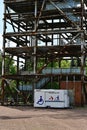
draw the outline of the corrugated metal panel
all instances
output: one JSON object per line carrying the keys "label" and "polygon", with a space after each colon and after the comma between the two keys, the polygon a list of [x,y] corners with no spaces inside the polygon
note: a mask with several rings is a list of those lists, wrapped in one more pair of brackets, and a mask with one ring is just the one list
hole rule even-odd
{"label": "corrugated metal panel", "polygon": [[[70,19],[73,21],[79,21],[80,19],[80,18],[76,16],[71,13],[70,13],[69,9],[71,9],[77,7],[79,4],[80,6],[80,1],[78,2],[79,1],[69,0],[65,0],[67,1],[63,1],[61,2],[59,1],[55,3],[57,7],[61,9],[63,11],[64,10],[64,12],[68,17]],[[46,7],[46,10],[55,10],[55,8],[52,4],[48,4]],[[65,9],[67,10],[65,12],[64,8]]]}
{"label": "corrugated metal panel", "polygon": [[81,72],[80,68],[57,68],[59,69],[53,68],[47,68],[43,69],[42,73],[45,74],[80,74]]}
{"label": "corrugated metal panel", "polygon": [[82,95],[83,97],[82,92],[81,81],[77,81],[79,82],[75,81],[75,82],[71,81],[65,82],[66,81],[61,81],[60,84],[60,88],[63,89],[67,89],[75,91],[74,92],[74,102],[75,100],[74,104],[77,106],[81,106],[83,102],[82,99]]}
{"label": "corrugated metal panel", "polygon": [[32,91],[32,85],[20,85],[19,88],[19,90],[26,91]]}

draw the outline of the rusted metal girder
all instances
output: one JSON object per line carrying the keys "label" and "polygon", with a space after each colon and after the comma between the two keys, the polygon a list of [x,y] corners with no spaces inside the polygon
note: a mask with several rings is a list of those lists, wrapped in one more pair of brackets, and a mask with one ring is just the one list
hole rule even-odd
{"label": "rusted metal girder", "polygon": [[61,30],[56,30],[48,31],[44,31],[30,32],[21,32],[11,33],[7,33],[4,35],[3,36],[7,38],[8,37],[14,36],[12,37],[16,36],[14,37],[21,36],[29,36],[42,35],[46,35],[55,34],[68,33],[79,33],[84,32],[84,30],[76,29],[65,29],[67,30],[63,29]]}
{"label": "rusted metal girder", "polygon": [[[70,3],[62,8],[62,3],[63,1],[63,5],[68,3],[66,1],[50,0],[4,0],[5,7],[4,16],[4,30],[3,35],[4,39],[3,46],[3,78],[7,79],[16,80],[17,82],[17,88],[19,84],[22,80],[25,84],[32,81],[32,83],[36,81],[38,79],[36,78],[41,79],[47,77],[51,78],[50,79],[55,77],[58,81],[57,82],[67,79],[66,77],[71,77],[69,78],[73,80],[73,76],[77,78],[77,80],[83,81],[82,82],[82,86],[83,84],[84,80],[84,53],[86,57],[86,47],[84,52],[84,41],[86,36],[86,34],[84,38],[84,34],[86,31],[86,20],[85,22],[86,17],[84,13],[84,1],[82,0],[77,2],[76,1],[77,0],[73,1],[73,6],[76,2],[76,5],[72,7],[71,3]],[[58,63],[58,68],[60,67],[61,69],[61,62],[64,57],[64,60],[69,60],[69,61],[73,59],[77,60],[78,57],[81,61],[81,66],[79,66],[82,72],[78,74],[74,73],[64,74],[65,73],[55,74],[50,73],[48,74],[42,74],[42,70],[53,62]],[[9,71],[7,76],[5,72],[5,60],[6,54],[10,55],[11,57],[16,56],[17,70],[17,74],[13,75],[10,75]],[[23,63],[24,61],[23,66],[25,71],[28,71],[28,74],[21,75],[23,74],[20,71],[20,61],[22,57]],[[42,63],[41,67],[38,67],[38,61],[42,59]],[[8,43],[7,42],[9,39],[11,42],[10,46],[7,47]],[[15,47],[12,47],[12,42],[15,43]],[[10,24],[11,29],[14,29],[8,31],[9,26]],[[54,69],[53,68],[52,63],[50,69]],[[31,67],[32,72],[31,72],[29,67]],[[4,96],[4,91],[3,92],[3,96]],[[3,102],[4,102],[4,98],[3,97]],[[3,89],[4,90],[4,87],[2,87]],[[72,19],[75,18],[74,20]],[[28,61],[28,66],[27,64]]]}
{"label": "rusted metal girder", "polygon": [[56,4],[51,0],[49,0],[52,5],[57,9],[59,13],[63,15],[65,20],[69,22],[73,27],[77,27],[76,23],[74,22],[66,16],[66,15],[60,8],[59,9],[57,5],[56,7]]}

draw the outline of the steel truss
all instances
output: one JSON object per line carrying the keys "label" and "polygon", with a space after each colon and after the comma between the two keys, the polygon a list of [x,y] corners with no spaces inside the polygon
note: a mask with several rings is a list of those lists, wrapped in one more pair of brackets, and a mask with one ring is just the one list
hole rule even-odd
{"label": "steel truss", "polygon": [[[44,78],[50,78],[49,82],[53,82],[53,79],[60,83],[63,80],[71,77],[72,80],[75,79],[78,81],[81,81],[81,91],[85,90],[85,100],[87,100],[86,83],[86,75],[84,74],[85,70],[86,60],[87,32],[86,34],[87,28],[87,18],[86,1],[80,0],[58,0],[23,0],[4,0],[4,18],[3,41],[3,52],[2,75],[2,104],[4,104],[5,100],[5,92],[4,81],[9,80],[15,80],[17,84],[17,90],[19,90],[20,81],[24,83],[22,84],[26,84],[26,82],[31,82],[32,84],[32,92],[36,86],[36,82]],[[81,62],[80,66],[75,66],[80,69],[80,73],[76,73],[73,71],[68,73],[60,72],[56,73],[51,71],[49,72],[50,67],[54,72],[54,62],[58,63],[57,64],[57,68],[62,69],[61,64],[62,60],[68,61],[67,60],[74,62],[73,61],[73,59],[79,59]],[[13,75],[12,75],[6,70],[7,66],[6,67],[5,59],[8,54],[10,56],[13,61],[14,58],[17,69],[17,73]],[[72,65],[67,69],[72,69],[74,65]],[[39,64],[42,60],[42,63],[39,67]],[[21,70],[20,68],[21,64],[23,66]],[[84,102],[81,100],[80,105]],[[49,64],[51,64],[52,65],[48,68]],[[47,74],[45,71],[46,68]],[[81,98],[82,100],[82,96],[81,94]],[[9,64],[8,67],[9,69]]]}

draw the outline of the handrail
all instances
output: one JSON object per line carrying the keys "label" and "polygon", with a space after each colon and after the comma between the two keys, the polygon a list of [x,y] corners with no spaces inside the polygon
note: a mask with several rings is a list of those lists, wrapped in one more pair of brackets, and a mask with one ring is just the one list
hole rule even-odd
{"label": "handrail", "polygon": [[47,74],[81,74],[81,69],[79,68],[46,68],[44,69],[43,69],[42,73]]}

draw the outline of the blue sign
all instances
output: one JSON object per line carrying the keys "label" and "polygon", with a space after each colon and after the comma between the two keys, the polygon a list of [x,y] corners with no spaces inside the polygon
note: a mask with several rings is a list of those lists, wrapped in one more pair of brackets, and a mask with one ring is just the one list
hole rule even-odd
{"label": "blue sign", "polygon": [[44,101],[42,97],[41,95],[37,103],[37,104],[42,105],[43,105]]}

